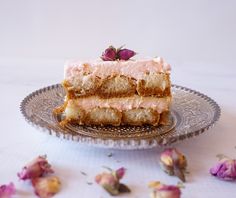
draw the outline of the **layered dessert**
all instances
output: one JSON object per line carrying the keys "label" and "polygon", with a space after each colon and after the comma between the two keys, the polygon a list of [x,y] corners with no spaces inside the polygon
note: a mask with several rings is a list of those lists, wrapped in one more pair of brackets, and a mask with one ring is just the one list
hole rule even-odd
{"label": "layered dessert", "polygon": [[[135,60],[129,58],[136,53],[127,49],[115,49],[110,47],[103,53],[102,60],[90,61],[76,61],[78,60],[68,61],[65,65],[64,76],[64,80],[62,84],[66,91],[65,104],[54,112],[63,114],[63,119],[62,124],[71,123],[76,123],[80,125],[111,125],[115,126],[126,125],[134,125],[138,126],[146,124],[155,126],[166,123],[170,108],[171,98],[170,66],[161,57],[147,59]],[[115,51],[115,56],[110,58],[108,53],[107,57],[103,56],[105,52],[111,49]],[[116,54],[123,50],[128,50],[123,52],[124,57]]]}

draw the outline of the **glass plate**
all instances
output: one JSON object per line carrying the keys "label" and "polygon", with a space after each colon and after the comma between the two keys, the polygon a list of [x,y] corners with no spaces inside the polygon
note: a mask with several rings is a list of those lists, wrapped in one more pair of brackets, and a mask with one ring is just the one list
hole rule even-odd
{"label": "glass plate", "polygon": [[21,111],[27,122],[51,135],[55,135],[57,137],[75,141],[89,145],[101,147],[120,149],[145,149],[160,146],[165,146],[191,137],[197,136],[213,126],[215,122],[219,119],[221,110],[217,103],[207,96],[196,91],[177,85],[172,85],[173,103],[171,109],[171,113],[168,124],[165,126],[152,127],[154,126],[124,126],[116,127],[108,126],[104,127],[98,126],[82,126],[69,124],[63,129],[59,124],[60,116],[54,116],[52,112],[53,109],[63,104],[65,93],[63,88],[59,83],[36,91],[27,96],[21,103],[20,107]]}

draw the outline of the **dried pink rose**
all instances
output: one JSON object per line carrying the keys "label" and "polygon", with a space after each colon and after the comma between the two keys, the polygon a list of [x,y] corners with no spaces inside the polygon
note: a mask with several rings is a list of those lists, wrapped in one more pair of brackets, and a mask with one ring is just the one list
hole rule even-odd
{"label": "dried pink rose", "polygon": [[117,55],[119,60],[128,60],[132,57],[136,55],[136,52],[133,51],[128,49],[121,49],[117,51]]}
{"label": "dried pink rose", "polygon": [[125,174],[125,168],[122,167],[115,171],[112,170],[111,172],[103,172],[102,174],[98,174],[95,178],[96,183],[97,183],[103,187],[107,192],[114,196],[115,195],[117,195],[123,192],[130,192],[130,189],[125,185],[121,183],[120,184],[120,179],[122,179]]}
{"label": "dried pink rose", "polygon": [[185,177],[184,173],[186,169],[187,165],[187,161],[185,156],[176,149],[174,148],[170,148],[165,150],[161,153],[160,160],[160,164],[163,170],[170,175],[175,175],[180,178],[184,183],[185,181]]}
{"label": "dried pink rose", "polygon": [[105,50],[102,54],[101,59],[105,61],[109,61],[122,60],[128,60],[132,57],[136,55],[136,52],[133,51],[129,49],[123,49],[123,46],[122,46],[118,48],[117,49],[112,46],[111,46]]}
{"label": "dried pink rose", "polygon": [[16,192],[14,184],[12,182],[7,185],[1,185],[0,188],[0,198],[12,198],[10,197],[16,193]]}
{"label": "dried pink rose", "polygon": [[223,180],[231,181],[236,180],[236,160],[234,159],[232,159],[224,158],[220,160],[215,166],[210,169],[210,173],[214,176],[215,176]]}
{"label": "dried pink rose", "polygon": [[126,169],[123,167],[120,168],[116,170],[116,175],[119,180],[122,179],[125,174]]}
{"label": "dried pink rose", "polygon": [[105,61],[112,61],[116,60],[117,54],[116,55],[117,51],[113,46],[111,46],[105,50],[102,54],[101,59]]}
{"label": "dried pink rose", "polygon": [[54,172],[51,167],[51,166],[48,162],[46,158],[46,156],[40,156],[38,157],[29,163],[25,166],[23,168],[21,172],[17,174],[20,179],[24,180],[31,179],[43,176],[44,175],[49,173],[53,173]]}
{"label": "dried pink rose", "polygon": [[150,195],[150,198],[180,198],[181,194],[180,188],[178,186],[170,185],[166,185],[159,182],[151,182],[150,184],[149,182],[149,187],[153,189],[153,190]]}
{"label": "dried pink rose", "polygon": [[60,190],[61,186],[61,183],[58,177],[54,176],[50,176],[52,177],[47,177],[37,178],[33,179],[32,182],[35,192],[35,194],[41,198],[49,198],[56,194]]}

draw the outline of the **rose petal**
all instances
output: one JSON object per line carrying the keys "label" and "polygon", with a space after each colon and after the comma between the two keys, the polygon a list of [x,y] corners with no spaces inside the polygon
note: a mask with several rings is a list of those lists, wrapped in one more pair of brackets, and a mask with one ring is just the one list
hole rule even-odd
{"label": "rose petal", "polygon": [[180,198],[181,192],[179,187],[178,186],[170,185],[163,184],[159,182],[153,182],[149,184],[149,188],[150,186],[153,190],[153,191],[150,196],[152,198]]}
{"label": "rose petal", "polygon": [[210,170],[210,172],[212,175],[224,180],[233,181],[231,180],[236,180],[236,160],[227,159],[223,159],[213,167]]}
{"label": "rose petal", "polygon": [[35,190],[35,194],[41,198],[49,198],[56,194],[60,190],[61,186],[61,183],[58,177],[52,176],[51,177],[37,178],[32,180],[32,183]]}
{"label": "rose petal", "polygon": [[24,167],[23,167],[22,171],[17,174],[20,179],[24,180],[31,179],[35,178],[40,177],[46,174],[52,173],[54,172],[51,167],[51,166],[48,162],[46,158],[46,156],[40,156],[33,160]]}
{"label": "rose petal", "polygon": [[98,184],[103,186],[104,185],[116,186],[119,182],[118,178],[115,177],[112,173],[108,173],[104,172],[105,173],[100,174],[95,177],[95,180]]}
{"label": "rose petal", "polygon": [[119,194],[119,187],[113,186],[106,184],[102,186],[109,194],[114,196]]}
{"label": "rose petal", "polygon": [[0,188],[0,198],[12,198],[10,197],[16,193],[16,192],[14,184],[12,182],[7,185],[1,185]]}
{"label": "rose petal", "polygon": [[119,180],[122,179],[125,174],[126,169],[123,167],[122,167],[117,170],[116,171],[116,175]]}

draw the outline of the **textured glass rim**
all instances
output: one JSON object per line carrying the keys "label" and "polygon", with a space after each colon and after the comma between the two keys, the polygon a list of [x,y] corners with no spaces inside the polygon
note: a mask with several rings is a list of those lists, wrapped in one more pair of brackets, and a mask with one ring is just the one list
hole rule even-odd
{"label": "textured glass rim", "polygon": [[194,94],[202,98],[210,104],[214,110],[214,114],[213,118],[210,123],[206,126],[198,130],[192,131],[187,132],[189,133],[183,134],[178,134],[173,137],[158,137],[151,139],[139,139],[141,140],[133,139],[123,139],[119,140],[109,139],[96,138],[80,135],[82,134],[68,134],[63,132],[63,129],[59,128],[56,128],[52,126],[46,126],[41,123],[36,123],[27,115],[25,107],[30,100],[47,91],[57,88],[62,85],[58,84],[48,86],[35,91],[30,94],[23,99],[20,105],[20,110],[24,117],[27,122],[34,127],[57,137],[82,143],[93,146],[106,148],[125,149],[144,149],[151,148],[159,146],[165,146],[170,145],[177,142],[185,139],[194,137],[204,132],[214,126],[214,125],[219,119],[221,114],[221,110],[218,104],[212,99],[206,95],[192,89],[177,85],[173,84],[172,87],[189,92],[189,93]]}

